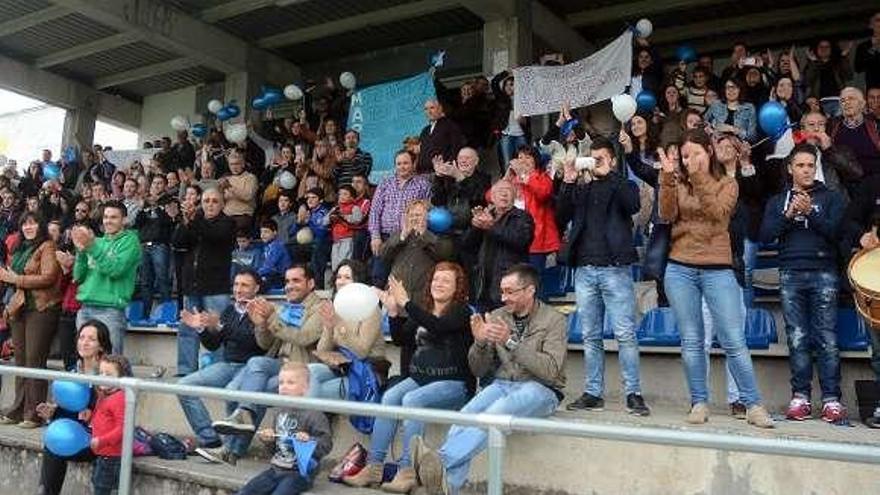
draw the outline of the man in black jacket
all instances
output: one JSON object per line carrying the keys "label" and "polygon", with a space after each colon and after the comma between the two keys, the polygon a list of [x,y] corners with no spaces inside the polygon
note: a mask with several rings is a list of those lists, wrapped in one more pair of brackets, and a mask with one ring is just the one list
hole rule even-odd
{"label": "man in black jacket", "polygon": [[[173,243],[176,248],[186,249],[184,260],[180,290],[184,293],[184,309],[201,311],[205,310],[219,312],[223,311],[229,303],[228,288],[230,284],[231,262],[231,254],[235,245],[236,230],[234,221],[223,213],[223,195],[216,189],[207,189],[201,197],[202,211],[198,213],[193,205],[184,202],[182,222],[176,229],[173,235]],[[195,330],[184,323],[178,328],[178,361],[177,376],[183,376],[198,370],[199,337]]]}
{"label": "man in black jacket", "polygon": [[486,207],[478,206],[474,208],[470,227],[464,235],[462,242],[464,249],[474,250],[479,249],[477,263],[472,267],[471,278],[473,288],[472,299],[479,307],[480,311],[490,311],[502,306],[500,283],[503,274],[513,265],[528,262],[528,249],[533,239],[535,226],[532,217],[525,211],[514,207],[515,188],[511,182],[502,179],[494,184],[491,191],[492,206]]}
{"label": "man in black jacket", "polygon": [[433,169],[433,158],[440,155],[444,161],[450,161],[454,159],[459,151],[465,144],[465,138],[457,124],[446,116],[443,109],[437,100],[427,100],[424,107],[429,123],[421,132],[419,137],[420,147],[417,174],[431,173]]}
{"label": "man in black jacket", "polygon": [[[260,276],[249,267],[236,274],[232,287],[233,303],[229,305],[220,313],[212,311],[192,311],[184,310],[181,315],[181,320],[197,332],[201,343],[208,349],[213,351],[222,348],[222,354],[218,361],[207,367],[189,374],[179,380],[179,384],[192,386],[225,387],[236,377],[251,357],[263,355],[265,351],[257,343],[254,332],[254,326],[246,312],[247,304],[257,296],[260,288]],[[213,428],[210,415],[201,398],[188,396],[178,396],[180,403],[188,422],[197,436],[199,450],[207,449],[212,450],[222,448],[221,438]],[[236,451],[239,456],[245,452]]]}
{"label": "man in black jacket", "polygon": [[447,208],[452,215],[453,221],[451,229],[447,232],[445,237],[451,239],[457,258],[468,271],[474,266],[475,254],[462,248],[462,237],[471,224],[473,207],[486,205],[485,193],[490,188],[491,178],[485,173],[478,170],[479,156],[475,148],[465,147],[459,151],[456,161],[448,162],[438,158],[434,163],[434,175],[432,180],[431,199],[433,206]]}
{"label": "man in black jacket", "polygon": [[158,293],[161,301],[166,301],[171,299],[170,253],[170,245],[173,226],[172,220],[165,211],[163,200],[163,192],[165,181],[162,176],[156,176],[151,183],[150,192],[144,203],[143,207],[135,218],[134,227],[138,232],[142,247],[143,259],[140,269],[139,284],[140,297],[144,305],[144,314],[149,316],[154,294]]}
{"label": "man in black jacket", "polygon": [[636,309],[634,288],[630,265],[638,259],[634,248],[632,216],[640,210],[639,188],[627,179],[626,170],[619,167],[614,148],[609,140],[599,137],[591,143],[591,157],[596,163],[581,179],[573,163],[566,163],[558,204],[563,220],[572,222],[566,264],[576,268],[575,285],[578,313],[583,334],[586,374],[585,393],[567,406],[567,410],[602,410],[604,406],[604,358],[603,329],[606,313],[619,347],[618,354],[626,399],[626,410],[632,414],[646,416],[651,414],[641,395],[639,372],[639,351],[635,331]]}

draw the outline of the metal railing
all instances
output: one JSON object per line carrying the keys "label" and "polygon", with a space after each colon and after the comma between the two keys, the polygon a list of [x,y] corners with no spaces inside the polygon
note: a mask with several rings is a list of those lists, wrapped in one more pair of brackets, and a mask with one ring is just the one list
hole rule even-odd
{"label": "metal railing", "polygon": [[374,416],[482,428],[488,431],[488,458],[487,491],[488,495],[501,495],[503,487],[503,460],[507,434],[520,433],[581,437],[606,440],[799,457],[857,463],[880,464],[880,448],[874,445],[851,444],[797,440],[786,438],[766,438],[738,435],[647,427],[581,423],[490,414],[465,414],[453,411],[378,405],[345,401],[291,397],[278,395],[174,384],[134,378],[116,378],[10,366],[0,366],[0,375],[6,375],[45,380],[65,380],[123,388],[125,395],[124,429],[119,486],[119,495],[130,495],[135,417],[139,392],[192,396],[350,415]]}

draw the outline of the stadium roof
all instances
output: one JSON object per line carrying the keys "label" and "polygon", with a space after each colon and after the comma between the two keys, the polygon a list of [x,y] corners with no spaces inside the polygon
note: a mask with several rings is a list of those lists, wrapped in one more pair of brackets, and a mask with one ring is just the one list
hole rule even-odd
{"label": "stadium roof", "polygon": [[[525,0],[53,0],[0,0],[0,56],[102,91],[137,101],[146,95],[223,79],[228,72],[257,71],[267,74],[267,79],[292,80],[300,75],[300,66],[318,61],[482,29],[483,22],[505,15],[501,6],[520,3]],[[620,32],[626,23],[645,16],[654,22],[653,42],[668,54],[684,41],[703,51],[726,53],[734,40],[746,39],[754,46],[780,46],[821,36],[855,37],[866,33],[868,16],[878,7],[866,0],[775,0],[771,6],[760,0],[717,1],[697,0],[541,0],[540,8],[559,19],[560,25],[587,45],[599,46]],[[536,36],[543,35],[536,22]]]}

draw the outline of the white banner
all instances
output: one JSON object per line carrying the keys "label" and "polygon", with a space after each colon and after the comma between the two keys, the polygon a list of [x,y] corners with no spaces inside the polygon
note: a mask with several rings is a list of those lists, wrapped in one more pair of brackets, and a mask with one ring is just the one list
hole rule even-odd
{"label": "white banner", "polygon": [[516,115],[527,116],[558,112],[566,102],[571,108],[584,107],[622,93],[626,86],[630,84],[632,65],[632,33],[628,30],[614,41],[589,57],[573,63],[561,66],[531,66],[514,69],[515,86],[514,101],[514,111]]}

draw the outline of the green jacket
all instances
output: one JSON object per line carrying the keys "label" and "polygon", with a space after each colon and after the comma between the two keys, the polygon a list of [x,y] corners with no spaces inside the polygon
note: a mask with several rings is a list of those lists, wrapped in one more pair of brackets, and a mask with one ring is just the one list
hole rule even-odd
{"label": "green jacket", "polygon": [[132,230],[125,230],[114,236],[97,237],[88,249],[77,253],[73,274],[74,281],[78,282],[77,300],[84,305],[111,307],[124,310],[129,303],[134,292],[138,269],[142,255],[140,243],[137,233]]}

